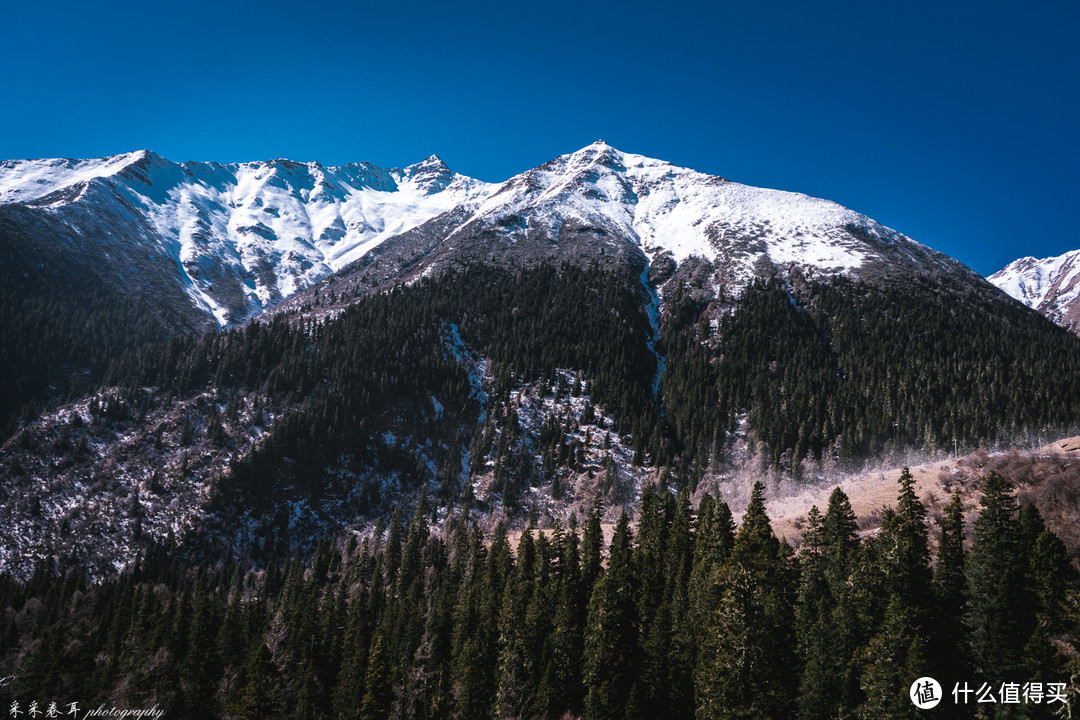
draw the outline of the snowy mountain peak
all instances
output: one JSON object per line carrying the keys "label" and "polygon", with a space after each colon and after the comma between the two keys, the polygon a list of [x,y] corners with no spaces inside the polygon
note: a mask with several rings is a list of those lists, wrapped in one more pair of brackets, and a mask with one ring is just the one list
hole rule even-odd
{"label": "snowy mountain peak", "polygon": [[408,166],[402,170],[391,172],[400,178],[398,182],[411,182],[422,188],[429,194],[442,191],[449,187],[458,176],[450,170],[441,158],[433,154],[421,162]]}
{"label": "snowy mountain peak", "polygon": [[637,167],[664,167],[671,168],[676,167],[670,162],[642,155],[626,152],[618,149],[603,140],[599,140],[575,152],[561,157],[577,159],[598,164],[612,163],[616,167],[626,168]]}
{"label": "snowy mountain peak", "polygon": [[1076,332],[1080,331],[1080,250],[1074,250],[1055,257],[1040,259],[1028,256],[1014,261],[988,278],[990,282],[1017,300],[1043,314],[1056,323]]}
{"label": "snowy mountain peak", "polygon": [[121,155],[89,160],[16,160],[0,162],[0,204],[32,204],[75,231],[71,240],[87,234],[103,244],[127,237],[171,258],[192,301],[222,324],[240,323],[356,259],[385,241],[461,204],[486,196],[492,186],[451,172],[436,155],[402,170],[386,170],[367,163],[330,167],[280,158],[268,161],[227,164],[195,162],[175,163],[145,149]]}
{"label": "snowy mountain peak", "polygon": [[[896,269],[951,268],[959,264],[845,207],[801,194],[750,187],[653,158],[624,152],[600,140],[494,185],[454,173],[437,154],[406,167],[385,169],[365,162],[334,167],[285,159],[227,164],[199,162],[175,163],[148,150],[89,160],[50,159],[0,162],[0,204],[20,204],[46,214],[65,242],[132,243],[144,246],[177,278],[194,304],[223,325],[242,322],[378,249],[392,258],[380,263],[379,283],[400,281],[406,271],[418,273],[442,263],[535,261],[554,258],[590,260],[633,257],[670,266],[694,258],[709,265],[713,284],[736,294],[754,278],[795,266],[807,277],[843,274],[883,276]],[[393,250],[382,247],[393,237]]]}
{"label": "snowy mountain peak", "polygon": [[480,204],[474,214],[454,231],[459,237],[485,231],[506,236],[509,242],[540,235],[568,241],[586,231],[596,236],[592,243],[628,242],[653,259],[666,254],[679,263],[693,256],[713,264],[723,276],[719,281],[734,292],[771,267],[799,266],[807,275],[859,274],[869,268],[926,266],[939,268],[957,263],[858,213],[835,203],[796,193],[747,186],[644,156],[623,152],[600,140],[574,152],[554,159],[505,182]]}
{"label": "snowy mountain peak", "polygon": [[432,154],[423,160],[407,167],[405,171],[417,171],[423,169],[434,169],[448,171],[449,169],[441,157],[436,154]]}

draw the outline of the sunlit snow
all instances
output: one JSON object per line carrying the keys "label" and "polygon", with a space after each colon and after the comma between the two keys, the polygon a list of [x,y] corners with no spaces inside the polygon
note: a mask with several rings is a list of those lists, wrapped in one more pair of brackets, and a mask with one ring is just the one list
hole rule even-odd
{"label": "sunlit snow", "polygon": [[1029,307],[1039,310],[1056,322],[1061,322],[1070,309],[1070,305],[1080,297],[1080,250],[1069,252],[1059,256],[1038,260],[1032,257],[1018,259],[1000,271],[990,276],[988,280],[1006,293]]}
{"label": "sunlit snow", "polygon": [[[358,259],[385,240],[417,226],[446,211],[486,195],[495,186],[450,172],[436,156],[406,168],[386,170],[365,163],[334,167],[283,160],[222,165],[215,163],[174,163],[145,150],[96,160],[29,160],[0,162],[0,203],[35,202],[57,191],[100,178],[122,202],[143,212],[157,234],[157,242],[174,257],[193,301],[214,315],[221,325],[241,318],[220,297],[222,275],[240,277],[247,298],[247,315],[252,315]],[[79,195],[59,194],[55,206],[71,204]]]}
{"label": "sunlit snow", "polygon": [[92,202],[78,200],[93,187],[95,203],[111,197],[131,210],[133,229],[173,258],[190,297],[223,325],[243,321],[364,256],[387,240],[452,210],[459,214],[443,239],[493,228],[511,244],[536,232],[556,240],[563,228],[593,230],[602,243],[630,242],[652,259],[669,252],[677,263],[693,256],[722,262],[728,291],[736,292],[757,274],[758,262],[769,261],[779,268],[793,263],[819,275],[842,274],[863,266],[889,246],[900,256],[927,250],[904,236],[838,204],[796,193],[751,187],[639,155],[621,152],[600,141],[495,185],[454,174],[435,155],[407,168],[387,170],[365,163],[335,167],[281,160],[233,164],[194,162],[177,164],[145,150],[96,160],[29,160],[0,162],[0,203],[36,202],[48,212],[93,213]]}
{"label": "sunlit snow", "polygon": [[751,187],[638,155],[623,153],[600,141],[509,180],[489,195],[458,230],[514,215],[527,217],[532,224],[540,223],[553,236],[557,236],[562,224],[570,220],[610,231],[635,241],[650,258],[668,250],[678,262],[695,255],[709,260],[722,256],[735,260],[735,279],[745,281],[752,277],[754,262],[765,256],[778,265],[792,263],[816,269],[826,274],[841,273],[864,265],[872,250],[850,232],[851,227],[885,243],[917,244],[894,231],[836,203],[796,193]]}

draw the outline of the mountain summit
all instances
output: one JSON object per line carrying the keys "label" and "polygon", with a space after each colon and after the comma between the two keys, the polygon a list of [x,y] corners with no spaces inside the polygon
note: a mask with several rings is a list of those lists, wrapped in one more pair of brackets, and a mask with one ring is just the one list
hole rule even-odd
{"label": "mountain summit", "polygon": [[495,185],[453,173],[436,154],[405,168],[383,169],[367,163],[333,167],[284,160],[231,164],[196,162],[176,163],[145,150],[92,160],[50,159],[0,162],[0,214],[15,235],[32,226],[38,241],[98,268],[118,260],[116,248],[123,245],[123,262],[111,275],[151,277],[163,296],[186,295],[193,311],[219,325],[239,324],[360,259],[365,270],[362,286],[374,286],[474,261],[525,262],[557,258],[609,262],[619,256],[635,256],[641,264],[673,267],[691,258],[709,263],[710,282],[734,295],[752,279],[795,266],[809,278],[842,274],[865,277],[928,271],[965,271],[958,263],[858,213],[831,202],[796,193],[751,187],[617,149],[601,140]]}
{"label": "mountain summit", "polygon": [[[778,266],[795,264],[822,275],[846,272],[881,261],[947,264],[949,259],[860,214],[832,202],[790,192],[751,187],[640,155],[621,152],[601,140],[576,152],[555,159],[507,181],[487,197],[460,233],[474,227],[502,226],[512,233],[539,226],[550,237],[558,237],[568,225],[627,240],[653,259],[668,252],[677,263],[694,256],[724,265],[728,280],[741,285],[754,275],[754,267],[766,260]],[[528,219],[519,228],[506,220],[516,217]]]}
{"label": "mountain summit", "polygon": [[[353,295],[480,262],[511,266],[550,261],[609,265],[627,260],[648,271],[650,279],[666,278],[686,263],[685,272],[707,277],[704,284],[735,297],[754,279],[794,271],[809,279],[842,275],[874,281],[909,278],[916,274],[959,275],[976,282],[977,276],[962,264],[860,214],[835,203],[797,193],[748,186],[644,156],[622,152],[601,140],[513,177],[410,230],[379,244],[326,282],[335,297]],[[282,310],[310,305],[309,292],[284,304]]]}

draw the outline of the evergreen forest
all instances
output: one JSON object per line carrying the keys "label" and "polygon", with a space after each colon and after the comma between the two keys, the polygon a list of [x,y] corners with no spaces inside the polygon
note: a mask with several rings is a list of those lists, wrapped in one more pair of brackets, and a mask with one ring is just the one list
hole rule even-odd
{"label": "evergreen forest", "polygon": [[[635,718],[921,718],[907,693],[914,679],[932,675],[944,689],[936,717],[1049,718],[1080,700],[1076,677],[1077,581],[1063,545],[1032,505],[1018,507],[1013,487],[995,473],[985,478],[978,516],[968,529],[959,497],[955,497],[931,542],[927,513],[906,470],[879,533],[862,536],[847,496],[837,487],[824,510],[811,509],[799,551],[773,533],[759,482],[738,527],[727,504],[707,495],[692,509],[687,492],[648,484],[631,520],[625,511],[606,542],[598,502],[586,517],[511,538],[501,525],[486,537],[466,516],[437,528],[424,497],[407,513],[399,508],[372,533],[321,541],[313,553],[255,567],[231,562],[191,563],[163,545],[152,548],[137,566],[100,584],[43,562],[29,580],[0,577],[0,670],[5,708],[29,703],[159,709],[174,718],[583,718],[587,720]],[[954,692],[956,688],[982,689],[984,700]]]}
{"label": "evergreen forest", "polygon": [[[535,381],[552,388],[562,368],[577,371],[587,381],[590,400],[614,417],[614,431],[635,449],[635,463],[672,469],[694,486],[702,475],[731,459],[732,442],[743,430],[764,449],[764,465],[799,476],[807,461],[855,462],[914,449],[930,452],[1010,442],[1076,429],[1080,411],[1080,339],[1015,302],[987,293],[983,287],[951,288],[921,278],[922,287],[894,284],[871,285],[840,278],[822,282],[757,281],[736,299],[692,300],[673,292],[655,328],[649,320],[647,291],[631,268],[614,271],[563,264],[513,271],[477,266],[363,298],[326,320],[280,316],[227,332],[151,345],[113,361],[105,383],[185,398],[211,388],[234,417],[240,398],[254,396],[273,418],[269,439],[237,465],[230,491],[244,491],[246,505],[274,494],[274,482],[311,490],[335,484],[329,478],[360,477],[373,468],[400,473],[409,487],[440,487],[444,502],[467,493],[466,483],[445,469],[467,451],[474,457],[489,452],[496,436],[488,430],[513,389]],[[552,478],[527,462],[511,462],[504,473],[509,496]],[[359,508],[386,510],[377,486],[341,489],[361,496]],[[488,363],[483,394],[469,374],[463,354]],[[497,457],[518,459],[543,452],[516,438]],[[403,451],[402,427],[425,439],[424,451]],[[211,416],[196,421],[205,431],[221,420]]]}
{"label": "evergreen forest", "polygon": [[[761,454],[761,473],[800,477],[814,463],[1007,442],[1075,429],[1080,413],[1080,340],[1017,304],[972,286],[885,282],[758,280],[732,299],[671,291],[657,317],[638,268],[607,270],[564,264],[511,270],[476,265],[309,314],[276,314],[225,332],[165,337],[137,306],[109,311],[105,295],[77,309],[6,298],[5,333],[32,334],[33,318],[60,315],[50,333],[4,350],[18,381],[3,403],[27,406],[19,425],[32,423],[34,405],[109,387],[116,392],[49,449],[21,439],[19,452],[56,451],[71,468],[96,452],[89,440],[101,425],[128,432],[161,406],[184,408],[179,445],[229,455],[228,470],[211,483],[204,524],[179,537],[135,533],[140,560],[117,575],[90,577],[78,562],[43,560],[31,577],[0,576],[0,691],[6,705],[57,702],[136,708],[157,705],[171,717],[276,718],[900,718],[920,716],[907,691],[919,676],[937,677],[944,691],[939,717],[1042,718],[1077,701],[1077,579],[1064,544],[1000,475],[987,476],[977,518],[967,517],[958,495],[934,529],[906,471],[878,532],[864,535],[843,491],[809,513],[798,551],[773,532],[759,482],[739,523],[726,503],[703,492],[733,457],[740,434]],[[606,485],[586,515],[556,515],[539,531],[530,498],[560,496],[561,471],[592,472],[571,427],[599,416],[653,480],[618,500]],[[581,418],[548,416],[535,438],[521,431],[512,395],[526,386],[589,400]],[[340,513],[299,529],[292,513],[298,499]],[[475,497],[474,476],[490,472],[495,496]],[[952,693],[967,686],[1000,699],[992,704]],[[57,384],[54,368],[80,368],[69,385]],[[610,505],[624,506],[614,528],[600,523]],[[518,523],[488,531],[492,511]],[[80,356],[89,332],[102,342]],[[600,471],[617,475],[609,454]]]}

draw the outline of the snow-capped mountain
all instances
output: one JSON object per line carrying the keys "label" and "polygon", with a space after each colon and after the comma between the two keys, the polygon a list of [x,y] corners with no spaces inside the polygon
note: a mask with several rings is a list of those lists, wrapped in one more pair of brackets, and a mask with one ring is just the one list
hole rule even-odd
{"label": "snow-capped mountain", "polygon": [[[926,248],[864,216],[831,202],[789,192],[751,187],[639,155],[623,153],[599,141],[581,150],[561,157],[507,181],[481,203],[475,212],[448,240],[487,228],[503,228],[511,238],[538,229],[551,237],[559,237],[568,224],[578,233],[582,227],[593,228],[606,235],[630,240],[652,258],[669,252],[678,263],[691,256],[728,262],[731,278],[740,284],[754,275],[753,266],[765,258],[777,265],[797,264],[827,274],[849,271],[882,256],[888,246],[899,246],[909,253],[943,263],[944,255],[930,256]],[[506,221],[517,216],[523,220],[517,224]]]}
{"label": "snow-capped mountain", "polygon": [[124,282],[153,275],[159,287],[171,281],[170,296],[181,290],[194,308],[220,325],[241,323],[348,266],[343,288],[354,294],[472,262],[525,263],[554,258],[612,262],[628,257],[647,267],[666,269],[665,276],[685,261],[706,262],[710,285],[735,296],[751,279],[794,267],[807,277],[847,274],[864,278],[887,277],[906,272],[968,271],[959,263],[843,206],[797,193],[751,187],[614,148],[600,141],[495,185],[453,173],[436,155],[403,169],[384,169],[365,163],[334,167],[280,160],[234,164],[191,162],[178,164],[146,150],[93,160],[48,159],[0,162],[0,212],[20,209],[16,225],[44,226],[51,246],[81,248],[80,262],[117,265],[113,273]]}
{"label": "snow-capped mountain", "polygon": [[334,167],[280,160],[225,165],[214,163],[174,163],[146,150],[93,160],[33,160],[0,162],[0,206],[19,205],[60,221],[73,235],[59,242],[101,243],[108,255],[110,245],[138,246],[159,265],[170,265],[193,303],[222,325],[241,322],[361,256],[379,243],[450,209],[484,197],[492,186],[451,172],[436,155],[403,169],[384,169],[365,163]]}
{"label": "snow-capped mountain", "polygon": [[[839,204],[797,193],[752,187],[639,155],[624,153],[600,141],[506,180],[469,206],[460,206],[386,242],[326,283],[335,297],[357,295],[377,287],[480,261],[505,266],[554,259],[609,263],[628,258],[647,267],[666,266],[665,278],[682,262],[706,263],[711,285],[735,296],[753,279],[795,267],[807,278],[842,274],[877,280],[915,271],[921,273],[957,272],[974,279],[974,273],[958,262]],[[282,305],[283,309],[309,305],[311,292]]]}
{"label": "snow-capped mountain", "polygon": [[1041,313],[1056,323],[1075,333],[1080,333],[1080,249],[1057,256],[1038,260],[1032,257],[1019,258],[988,278],[990,282],[1017,300]]}
{"label": "snow-capped mountain", "polygon": [[[886,453],[980,442],[1071,422],[1080,394],[1080,342],[1014,302],[962,264],[839,204],[790,192],[751,187],[596,143],[494,185],[452,173],[437,157],[390,171],[366,164],[330,168],[281,160],[246,164],[174,163],[145,151],[96,160],[37,160],[0,162],[0,362],[17,393],[0,394],[0,418],[11,428],[0,447],[1,568],[30,574],[36,560],[56,555],[105,575],[131,561],[148,542],[182,538],[205,557],[288,552],[345,527],[361,528],[390,507],[429,492],[447,518],[457,502],[486,513],[587,508],[598,494],[623,504],[664,467],[682,467],[718,488],[743,467],[788,472]],[[1074,285],[1070,268],[1038,269],[1029,294],[1039,302]],[[268,321],[225,333],[177,336],[294,311],[325,319],[323,325]],[[987,347],[975,363],[967,351]]]}

